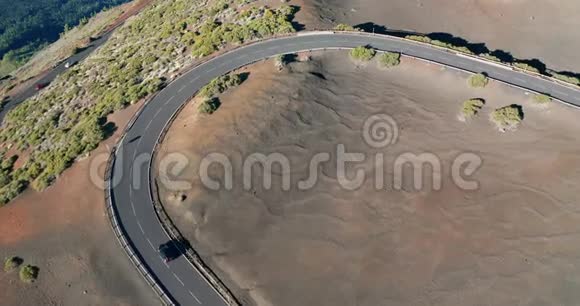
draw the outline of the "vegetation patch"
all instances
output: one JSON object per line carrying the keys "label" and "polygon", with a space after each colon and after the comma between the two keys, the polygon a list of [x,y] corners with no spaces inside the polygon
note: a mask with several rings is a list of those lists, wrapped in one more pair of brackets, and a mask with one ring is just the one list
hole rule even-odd
{"label": "vegetation patch", "polygon": [[518,68],[524,70],[535,73],[540,73],[539,69],[536,68],[526,63],[522,62],[515,62],[514,61],[513,66]]}
{"label": "vegetation patch", "polygon": [[226,74],[228,75],[221,76],[214,79],[200,90],[198,94],[200,97],[210,98],[222,93],[229,89],[237,86],[241,84],[243,80],[241,74]]}
{"label": "vegetation patch", "polygon": [[491,115],[491,119],[496,125],[500,131],[508,131],[515,130],[519,125],[522,121],[524,117],[522,107],[518,105],[511,105],[496,109]]}
{"label": "vegetation patch", "polygon": [[[0,188],[0,203],[8,203],[29,185],[39,190],[46,188],[66,169],[76,160],[92,151],[107,136],[106,125],[108,115],[158,91],[182,69],[194,63],[195,57],[208,55],[223,47],[276,34],[294,32],[292,21],[296,9],[287,5],[275,9],[244,4],[248,1],[226,0],[215,1],[163,0],[148,7],[117,30],[107,42],[84,61],[70,68],[54,80],[50,86],[10,111],[4,118],[0,136],[5,148],[31,152],[18,169],[9,168],[5,170],[5,183]],[[228,86],[230,81],[205,90],[210,96]]]}
{"label": "vegetation patch", "polygon": [[19,274],[21,281],[25,282],[26,283],[30,283],[34,282],[37,278],[38,277],[39,269],[38,267],[27,264],[27,265],[21,267]]}
{"label": "vegetation patch", "polygon": [[552,98],[550,96],[543,94],[536,94],[533,99],[534,102],[539,105],[546,105],[552,102]]}
{"label": "vegetation patch", "polygon": [[477,116],[479,112],[485,104],[485,100],[477,98],[475,99],[470,99],[464,102],[462,106],[461,113],[461,119],[464,120],[468,120],[473,118]]}
{"label": "vegetation patch", "polygon": [[336,25],[334,29],[338,31],[358,31],[357,29],[352,26],[347,24],[342,23],[337,25]]}
{"label": "vegetation patch", "polygon": [[400,64],[400,62],[401,54],[396,52],[383,52],[379,57],[379,65],[382,67],[387,68],[396,66]]}
{"label": "vegetation patch", "polygon": [[211,98],[207,98],[199,105],[198,110],[203,114],[212,114],[221,106],[221,102],[217,97],[213,97]]}
{"label": "vegetation patch", "polygon": [[576,77],[566,74],[550,71],[550,75],[556,79],[561,81],[576,85],[580,86],[580,78]]}
{"label": "vegetation patch", "polygon": [[411,40],[426,43],[431,43],[431,39],[429,37],[422,35],[408,35],[404,38]]}
{"label": "vegetation patch", "polygon": [[376,55],[376,51],[372,48],[368,46],[360,46],[351,50],[350,53],[351,58],[352,58],[359,61],[369,61]]}
{"label": "vegetation patch", "polygon": [[18,268],[22,263],[24,261],[20,258],[15,256],[11,256],[13,257],[6,258],[4,265],[4,270],[5,272],[9,272],[14,270]]}
{"label": "vegetation patch", "polygon": [[277,56],[276,55],[274,64],[278,71],[282,71],[287,65],[290,60],[290,56],[286,54],[281,54]]}
{"label": "vegetation patch", "polygon": [[481,73],[477,73],[479,74],[474,74],[469,77],[468,82],[471,87],[476,88],[481,88],[486,87],[489,82],[489,80],[488,78],[485,74]]}

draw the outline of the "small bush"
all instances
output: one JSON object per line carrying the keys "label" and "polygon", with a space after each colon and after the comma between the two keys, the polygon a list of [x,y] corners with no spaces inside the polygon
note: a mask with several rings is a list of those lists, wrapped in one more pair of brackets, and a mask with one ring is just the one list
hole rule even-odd
{"label": "small bush", "polygon": [[485,103],[486,102],[482,99],[471,99],[464,102],[461,111],[463,119],[470,119],[476,117],[479,112],[484,105]]}
{"label": "small bush", "polygon": [[286,67],[287,63],[287,57],[285,54],[281,54],[275,57],[275,67],[280,71],[284,69]]}
{"label": "small bush", "polygon": [[546,105],[552,101],[552,99],[550,96],[543,94],[538,94],[534,96],[534,101],[536,104],[545,105]]}
{"label": "small bush", "polygon": [[427,43],[431,43],[431,39],[429,37],[421,35],[407,35],[405,38],[410,40]]}
{"label": "small bush", "polygon": [[4,269],[5,272],[9,272],[17,268],[21,265],[23,261],[21,258],[15,256],[11,256],[13,257],[10,257],[5,260]]}
{"label": "small bush", "polygon": [[550,73],[552,77],[558,80],[572,84],[580,86],[580,78],[552,71]]}
{"label": "small bush", "polygon": [[461,46],[453,46],[452,44],[451,49],[453,50],[467,54],[469,54],[473,55],[475,53],[468,48],[469,47]]}
{"label": "small bush", "polygon": [[481,88],[485,87],[489,83],[489,79],[488,78],[485,74],[481,73],[477,73],[479,74],[475,74],[469,77],[468,82],[471,87],[477,88]]}
{"label": "small bush", "polygon": [[373,48],[366,46],[359,46],[350,51],[350,55],[353,59],[361,61],[369,61],[375,56],[376,52]]}
{"label": "small bush", "polygon": [[227,75],[221,76],[214,79],[200,90],[198,95],[206,98],[210,98],[222,93],[229,89],[237,86],[242,83],[242,78],[240,74],[229,74]]}
{"label": "small bush", "polygon": [[497,57],[488,53],[484,53],[486,54],[481,54],[480,57],[496,62],[501,62],[499,63],[503,62]]}
{"label": "small bush", "polygon": [[501,131],[512,130],[516,129],[523,119],[523,114],[521,106],[517,105],[511,105],[500,108],[496,109],[491,115],[491,119]]}
{"label": "small bush", "polygon": [[526,63],[520,62],[515,62],[514,61],[513,66],[523,70],[530,71],[528,72],[540,73],[540,71],[536,68]]}
{"label": "small bush", "polygon": [[219,99],[215,97],[204,100],[200,105],[198,109],[201,113],[206,114],[212,114],[220,107],[221,103]]}
{"label": "small bush", "polygon": [[347,24],[346,24],[337,24],[334,29],[338,31],[359,31],[352,26]]}
{"label": "small bush", "polygon": [[20,276],[21,281],[25,282],[26,283],[30,283],[34,282],[37,278],[38,276],[39,268],[35,266],[29,265],[24,265],[20,270],[19,276]]}
{"label": "small bush", "polygon": [[392,52],[383,52],[379,58],[379,63],[381,67],[393,67],[399,65],[400,63],[401,54],[400,53]]}

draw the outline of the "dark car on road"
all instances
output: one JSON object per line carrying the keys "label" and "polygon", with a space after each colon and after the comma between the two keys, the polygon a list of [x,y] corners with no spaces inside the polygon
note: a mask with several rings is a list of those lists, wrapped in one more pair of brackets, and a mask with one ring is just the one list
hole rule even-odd
{"label": "dark car on road", "polygon": [[49,83],[47,82],[45,83],[38,83],[35,85],[35,89],[38,91],[46,87],[46,85],[47,87]]}
{"label": "dark car on road", "polygon": [[171,261],[175,259],[181,255],[181,253],[177,244],[173,241],[168,242],[160,245],[158,249],[159,252],[161,257],[166,263]]}

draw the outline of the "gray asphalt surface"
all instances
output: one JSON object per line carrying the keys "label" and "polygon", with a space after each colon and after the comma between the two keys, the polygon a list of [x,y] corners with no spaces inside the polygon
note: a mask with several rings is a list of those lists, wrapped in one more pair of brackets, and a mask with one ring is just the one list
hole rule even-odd
{"label": "gray asphalt surface", "polygon": [[320,34],[296,36],[265,41],[234,50],[197,67],[170,84],[148,103],[126,134],[119,148],[114,170],[113,191],[113,200],[122,225],[135,249],[146,266],[177,304],[186,305],[226,305],[218,293],[207,283],[203,277],[183,256],[167,264],[162,261],[157,250],[159,245],[170,240],[162,228],[155,213],[150,195],[149,161],[145,161],[154,150],[156,143],[166,124],[183,103],[187,102],[194,93],[214,78],[256,61],[279,54],[296,52],[306,50],[328,48],[350,48],[362,45],[369,45],[379,50],[394,51],[474,72],[485,72],[492,78],[514,85],[544,93],[576,106],[580,106],[580,91],[539,78],[430,47],[383,36],[370,36],[362,34],[338,34],[322,33]]}

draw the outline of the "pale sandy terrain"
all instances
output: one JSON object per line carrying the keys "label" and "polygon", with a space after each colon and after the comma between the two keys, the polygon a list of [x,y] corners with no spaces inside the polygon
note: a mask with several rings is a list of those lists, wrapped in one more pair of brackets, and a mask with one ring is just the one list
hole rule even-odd
{"label": "pale sandy terrain", "polygon": [[[263,305],[535,305],[577,305],[580,295],[580,209],[577,203],[577,189],[580,178],[579,111],[555,103],[544,109],[534,106],[523,92],[495,83],[478,90],[468,88],[465,74],[406,59],[400,67],[384,71],[371,64],[364,67],[354,66],[343,51],[315,55],[312,62],[292,64],[290,70],[275,72],[272,61],[254,65],[246,83],[222,96],[222,107],[210,117],[197,116],[196,105],[189,104],[179,116],[162,147],[161,157],[170,151],[185,154],[191,162],[179,177],[193,183],[184,202],[175,201],[174,192],[163,189],[161,195],[172,218],[201,254],[239,297]],[[308,161],[317,152],[335,152],[337,144],[344,144],[348,151],[365,153],[368,161],[347,167],[351,175],[355,169],[363,169],[369,178],[359,190],[349,191],[340,187],[333,162],[323,164],[318,170],[319,180],[313,189],[298,192],[295,182],[308,176]],[[435,192],[428,185],[421,191],[411,190],[411,172],[404,172],[405,192],[392,189],[393,159],[403,152],[431,152],[440,157],[443,169],[443,189]],[[273,189],[267,190],[260,185],[262,175],[253,171],[253,189],[245,192],[241,183],[242,159],[254,152],[280,152],[290,159],[292,167],[292,191],[281,191],[280,168],[274,167]],[[197,174],[200,158],[211,152],[222,152],[232,159],[234,174],[234,190],[211,191],[203,186]],[[377,113],[391,114],[399,126],[399,142],[384,149],[372,149],[362,140],[361,129],[366,118]],[[473,152],[483,158],[483,164],[473,177],[481,184],[477,191],[464,191],[454,185],[450,175],[451,162],[460,152]],[[513,103],[524,105],[525,121],[515,133],[499,133],[487,118],[494,108]],[[487,103],[479,117],[466,125],[456,119],[462,101],[474,97],[486,98]],[[385,190],[374,189],[372,157],[381,152],[385,154]],[[223,171],[210,167],[212,177],[223,179]]]}
{"label": "pale sandy terrain", "polygon": [[580,2],[573,0],[393,0],[386,1],[381,0],[293,0],[304,7],[298,17],[310,27],[325,27],[342,22],[355,25],[370,22],[394,29],[405,29],[424,33],[445,32],[468,40],[473,43],[485,43],[489,49],[501,49],[512,53],[515,57],[523,59],[537,58],[543,60],[548,66],[556,69],[580,72],[580,55],[577,51],[580,47],[577,30],[580,26]]}
{"label": "pale sandy terrain", "polygon": [[20,282],[17,271],[9,273],[0,270],[0,304],[7,305],[157,305],[159,300],[134,268],[116,240],[104,212],[104,192],[92,183],[89,176],[90,161],[97,156],[106,155],[130,117],[137,110],[138,104],[113,115],[110,119],[120,127],[115,134],[94,151],[91,157],[77,163],[64,173],[53,186],[41,193],[30,190],[0,210],[0,257],[18,256],[24,259],[24,263],[38,266],[40,270],[38,281],[30,285]]}

